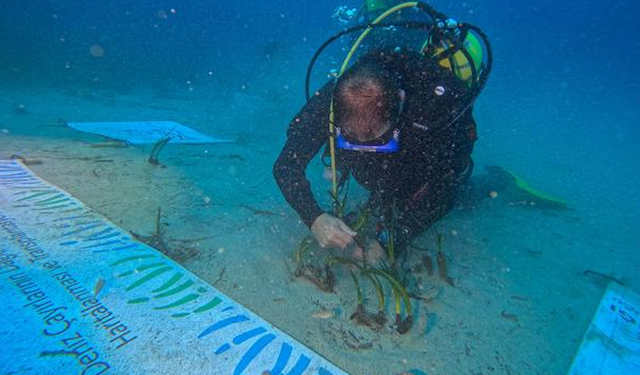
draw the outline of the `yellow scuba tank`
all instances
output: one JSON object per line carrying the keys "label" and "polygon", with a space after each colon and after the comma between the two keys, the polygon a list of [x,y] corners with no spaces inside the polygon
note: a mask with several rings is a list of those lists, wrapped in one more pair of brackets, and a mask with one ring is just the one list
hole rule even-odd
{"label": "yellow scuba tank", "polygon": [[455,20],[448,19],[441,33],[431,36],[424,44],[422,49],[423,53],[437,60],[439,65],[453,72],[453,74],[470,87],[478,81],[483,64],[483,48],[481,42],[477,36],[469,32],[462,33],[456,26]]}

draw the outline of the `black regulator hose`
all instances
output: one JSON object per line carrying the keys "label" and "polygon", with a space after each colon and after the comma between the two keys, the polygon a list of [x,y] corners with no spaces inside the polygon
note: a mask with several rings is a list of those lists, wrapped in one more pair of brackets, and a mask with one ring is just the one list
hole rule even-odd
{"label": "black regulator hose", "polygon": [[[437,11],[428,4],[421,2],[417,2],[416,7],[426,13],[433,20],[430,22],[398,22],[371,24],[366,24],[354,26],[341,31],[331,37],[322,44],[315,53],[311,60],[307,69],[305,83],[305,94],[307,102],[311,98],[310,89],[310,81],[313,68],[319,56],[331,43],[345,35],[370,28],[401,27],[428,31],[429,37],[434,34],[434,30],[443,29],[448,18],[445,14]],[[466,39],[466,33],[470,30],[477,34],[484,42],[487,57],[485,65],[481,72],[481,76],[476,79],[477,74],[476,67],[471,64],[472,74],[476,83],[473,97],[477,97],[484,87],[487,81],[492,68],[493,60],[492,48],[488,37],[480,28],[474,25],[466,23],[458,23],[457,27],[461,29]],[[460,48],[468,61],[471,63],[472,59],[468,52]],[[449,51],[453,54],[457,51]]]}
{"label": "black regulator hose", "polygon": [[391,22],[393,23],[365,24],[352,27],[343,30],[331,37],[320,46],[310,61],[306,74],[305,85],[305,90],[306,100],[310,100],[310,80],[314,65],[317,59],[320,55],[331,43],[345,35],[358,31],[364,30],[368,28],[402,27],[416,29],[431,31],[434,27],[435,24],[430,22]]}

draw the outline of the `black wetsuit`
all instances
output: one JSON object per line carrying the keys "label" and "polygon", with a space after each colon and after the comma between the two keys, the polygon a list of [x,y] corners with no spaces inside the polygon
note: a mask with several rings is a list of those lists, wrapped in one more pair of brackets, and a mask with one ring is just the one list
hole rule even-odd
{"label": "black wetsuit", "polygon": [[[386,154],[337,149],[337,159],[341,167],[349,171],[358,183],[365,187],[371,194],[369,203],[379,207],[380,212],[386,212],[394,200],[396,209],[396,240],[405,241],[411,234],[417,235],[448,212],[451,208],[459,186],[471,173],[473,166],[471,155],[475,138],[475,123],[472,115],[471,96],[465,86],[447,70],[440,67],[432,60],[414,53],[376,53],[365,58],[376,59],[388,71],[399,76],[406,94],[406,102],[397,127],[400,131],[400,148],[398,152]],[[313,96],[289,124],[286,143],[274,166],[273,172],[277,183],[287,201],[296,211],[307,226],[311,226],[315,219],[324,212],[314,198],[305,173],[307,165],[328,140],[328,115],[333,86],[331,82]]]}

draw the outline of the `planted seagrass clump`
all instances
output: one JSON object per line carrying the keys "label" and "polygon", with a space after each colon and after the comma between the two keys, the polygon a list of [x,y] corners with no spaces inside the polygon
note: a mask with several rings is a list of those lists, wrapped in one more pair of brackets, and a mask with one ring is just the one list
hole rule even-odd
{"label": "planted seagrass clump", "polygon": [[455,286],[454,279],[448,275],[447,265],[445,256],[443,250],[444,237],[442,229],[434,226],[433,231],[433,236],[437,253],[436,254],[436,259],[438,270],[438,275],[441,280],[445,282],[451,286]]}
{"label": "planted seagrass clump", "polygon": [[155,225],[154,232],[148,235],[142,235],[132,231],[130,232],[134,238],[143,243],[154,248],[164,254],[168,256],[179,263],[182,263],[195,257],[199,254],[197,247],[179,246],[175,247],[170,244],[181,241],[179,240],[175,240],[171,241],[166,237],[165,228],[167,224],[163,222],[163,216],[161,207],[158,207],[155,219]]}
{"label": "planted seagrass clump", "polygon": [[167,241],[165,237],[164,224],[162,221],[163,217],[161,207],[157,207],[156,216],[154,222],[154,232],[148,235],[143,235],[132,232],[131,233],[136,239],[166,254],[169,252],[169,246]]}
{"label": "planted seagrass clump", "polygon": [[316,286],[316,287],[322,291],[330,293],[335,293],[336,278],[331,268],[327,265],[323,268],[319,268],[312,265],[304,265],[296,270],[295,275],[297,277],[301,277],[306,279]]}
{"label": "planted seagrass clump", "polygon": [[379,302],[378,307],[378,313],[375,315],[370,314],[365,307],[363,293],[359,280],[354,271],[356,269],[363,275],[366,268],[366,263],[362,264],[355,259],[335,256],[332,256],[326,259],[327,264],[335,265],[338,264],[350,267],[349,271],[355,286],[357,299],[356,308],[349,318],[358,324],[366,326],[376,331],[382,329],[386,321],[386,317],[384,313],[384,293],[379,282],[374,287],[376,288]]}
{"label": "planted seagrass clump", "polygon": [[165,136],[157,141],[154,145],[150,153],[148,160],[149,163],[153,165],[161,165],[159,161],[159,154],[162,149],[166,146],[172,138],[173,137],[167,136]]}
{"label": "planted seagrass clump", "polygon": [[[366,262],[361,263],[354,259],[343,257],[333,256],[326,259],[329,264],[340,264],[351,268],[349,270],[356,289],[357,302],[355,311],[351,314],[350,319],[359,324],[364,325],[372,329],[377,330],[381,329],[387,320],[384,310],[385,302],[385,294],[383,286],[380,279],[386,280],[391,288],[394,297],[395,319],[395,328],[398,333],[403,334],[409,331],[412,325],[413,319],[411,302],[406,288],[399,280],[388,265],[384,264],[374,267],[368,266]],[[378,301],[378,309],[377,314],[373,315],[368,312],[365,307],[363,295],[359,280],[353,269],[359,271],[360,275],[369,280],[375,291]],[[402,317],[403,304],[406,317]]]}
{"label": "planted seagrass clump", "polygon": [[296,264],[296,271],[293,273],[295,277],[303,278],[309,281],[322,291],[331,293],[335,293],[336,278],[329,264],[325,264],[324,266],[318,266],[313,264],[310,255],[312,245],[315,244],[315,240],[312,235],[307,235],[300,243],[294,254],[294,260]]}
{"label": "planted seagrass clump", "polygon": [[[346,204],[346,195],[330,192],[334,210],[334,215],[344,220],[349,227],[357,233],[346,253],[351,254],[358,246],[362,251],[362,256],[352,257],[332,254],[326,255],[326,250],[322,250],[322,259],[315,259],[312,247],[316,245],[315,239],[310,235],[303,239],[294,253],[293,258],[297,268],[294,275],[305,279],[311,282],[321,290],[328,292],[334,292],[334,288],[337,282],[336,276],[332,270],[336,267],[342,267],[349,272],[355,288],[355,309],[349,318],[356,323],[377,331],[384,328],[388,320],[385,310],[387,298],[385,292],[390,290],[393,295],[395,320],[394,329],[401,334],[407,333],[411,329],[414,318],[409,294],[400,273],[396,258],[394,243],[394,222],[385,223],[388,238],[384,250],[386,258],[376,264],[367,261],[367,251],[378,239],[375,222],[373,223],[371,210],[367,208],[361,208],[354,214],[344,215]],[[375,294],[377,301],[377,313],[371,313],[367,310],[365,292],[362,280],[367,280]],[[394,206],[391,213],[392,219],[396,210]],[[348,184],[344,187],[348,190]]]}
{"label": "planted seagrass clump", "polygon": [[[401,334],[407,333],[410,329],[413,322],[413,318],[411,302],[406,287],[399,280],[390,268],[386,265],[383,265],[379,268],[374,268],[370,270],[370,272],[387,280],[391,286],[393,292],[394,298],[395,324],[397,332]],[[406,316],[402,318],[402,303],[404,306]]]}

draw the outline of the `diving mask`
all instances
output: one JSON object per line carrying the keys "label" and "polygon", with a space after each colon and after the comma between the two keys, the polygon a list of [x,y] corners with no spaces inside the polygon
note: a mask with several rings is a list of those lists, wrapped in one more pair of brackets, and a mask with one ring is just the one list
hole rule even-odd
{"label": "diving mask", "polygon": [[400,131],[394,127],[390,127],[387,131],[375,139],[366,141],[360,141],[349,137],[343,133],[341,127],[336,127],[336,133],[337,147],[340,149],[347,150],[382,153],[393,153],[399,151],[399,139]]}

